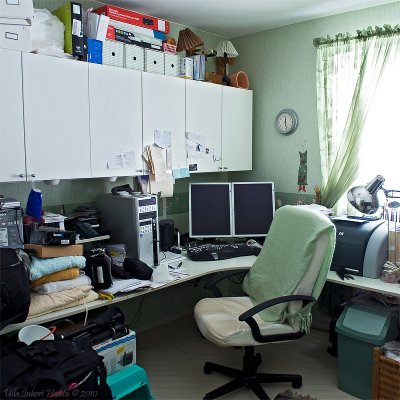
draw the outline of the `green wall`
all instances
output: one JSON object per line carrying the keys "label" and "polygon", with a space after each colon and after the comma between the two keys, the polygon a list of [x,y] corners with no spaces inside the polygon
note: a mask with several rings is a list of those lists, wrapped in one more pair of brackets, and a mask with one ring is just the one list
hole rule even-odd
{"label": "green wall", "polygon": [[[321,184],[316,104],[315,66],[316,56],[316,49],[313,45],[313,38],[331,36],[341,32],[348,32],[355,34],[357,29],[362,29],[371,26],[387,24],[394,25],[400,23],[400,2],[390,4],[299,23],[233,39],[231,39],[240,56],[231,68],[233,72],[244,70],[249,77],[250,87],[254,92],[253,121],[253,171],[229,174],[229,180],[247,180],[254,181],[261,180],[274,181],[278,198],[283,197],[288,199],[305,198],[304,193],[298,194],[297,179],[299,163],[299,153],[303,148],[308,150],[308,179],[307,194],[314,195],[314,187]],[[285,108],[293,108],[299,116],[299,127],[293,135],[286,137],[278,134],[274,127],[274,122],[277,112]]]}
{"label": "green wall", "polygon": [[[316,50],[312,43],[313,38],[347,31],[353,33],[357,30],[372,25],[395,24],[400,22],[400,1],[391,4],[304,22],[233,39],[231,40],[239,53],[239,57],[231,67],[231,71],[243,70],[249,75],[250,87],[254,92],[253,123],[253,170],[235,173],[196,174],[189,178],[176,181],[174,197],[161,203],[160,210],[166,210],[168,217],[173,217],[182,231],[187,231],[187,194],[189,182],[209,181],[244,180],[254,181],[263,180],[275,182],[276,197],[282,200],[283,204],[292,203],[297,200],[309,202],[314,198],[314,185],[319,185],[321,181],[316,109],[315,64]],[[125,183],[134,184],[134,178],[120,178],[113,185],[100,179],[91,179],[63,181],[57,186],[46,186],[38,182],[37,186],[43,190],[44,206],[72,205],[93,202],[97,193],[108,192],[112,186]],[[293,108],[299,114],[299,127],[292,136],[284,137],[275,132],[274,120],[278,111],[286,107]],[[303,148],[308,150],[308,180],[307,193],[297,193],[297,177],[299,162],[299,153]],[[0,193],[19,199],[24,206],[30,187],[29,183],[0,184]],[[223,37],[194,29],[194,32],[204,39],[207,48],[213,48]],[[64,0],[34,0],[35,7],[53,9],[64,2]],[[179,31],[186,26],[171,23],[171,35],[177,39]],[[100,6],[100,2],[83,0],[84,6]],[[211,57],[207,63],[207,69],[214,70],[215,64]]]}

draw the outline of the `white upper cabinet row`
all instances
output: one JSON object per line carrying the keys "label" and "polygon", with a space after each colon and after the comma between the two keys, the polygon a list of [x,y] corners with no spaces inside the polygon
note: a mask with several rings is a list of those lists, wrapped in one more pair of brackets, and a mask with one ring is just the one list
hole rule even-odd
{"label": "white upper cabinet row", "polygon": [[170,160],[172,169],[187,167],[193,172],[229,171],[251,169],[252,133],[252,92],[244,90],[131,70],[37,55],[10,50],[0,49],[0,181],[46,180],[139,175],[146,172],[142,159],[143,147],[154,143],[154,131],[171,132],[172,147]]}

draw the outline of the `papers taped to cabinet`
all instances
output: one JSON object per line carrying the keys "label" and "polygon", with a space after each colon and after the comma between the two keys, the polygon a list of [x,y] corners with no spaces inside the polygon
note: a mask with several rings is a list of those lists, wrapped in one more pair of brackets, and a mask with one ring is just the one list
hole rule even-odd
{"label": "papers taped to cabinet", "polygon": [[171,165],[172,152],[171,148],[164,149],[154,144],[146,147],[145,148],[143,155],[144,160],[146,161],[149,172],[149,179],[150,193],[155,194],[160,193],[161,197],[173,197],[173,190],[174,178],[173,180]]}

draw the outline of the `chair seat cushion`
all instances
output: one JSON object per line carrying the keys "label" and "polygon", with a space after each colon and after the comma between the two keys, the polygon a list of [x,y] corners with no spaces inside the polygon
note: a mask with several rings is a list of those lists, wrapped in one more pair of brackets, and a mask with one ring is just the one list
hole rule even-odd
{"label": "chair seat cushion", "polygon": [[[194,311],[194,315],[198,326],[202,334],[210,341],[217,345],[225,347],[240,346],[250,346],[263,344],[256,341],[253,337],[250,328],[246,322],[239,321],[238,317],[244,312],[253,307],[253,304],[249,298],[245,297],[234,297],[206,298],[199,301],[196,305]],[[253,317],[259,325],[261,334],[266,335],[271,335],[297,332],[288,324],[273,323],[264,321],[257,314]]]}

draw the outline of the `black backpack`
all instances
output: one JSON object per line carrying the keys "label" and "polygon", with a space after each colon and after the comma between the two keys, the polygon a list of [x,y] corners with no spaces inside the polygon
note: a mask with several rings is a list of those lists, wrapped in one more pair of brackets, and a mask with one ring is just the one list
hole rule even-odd
{"label": "black backpack", "polygon": [[9,248],[0,248],[0,330],[9,324],[13,323],[17,323],[25,321],[28,315],[30,302],[30,295],[28,273],[22,260],[15,249]]}
{"label": "black backpack", "polygon": [[29,345],[17,343],[11,352],[1,358],[0,381],[0,399],[13,399],[29,397],[38,400],[53,398],[66,399],[91,399],[112,400],[111,388],[106,384],[107,372],[101,356],[91,347],[91,342],[89,338],[82,338],[75,340],[36,341]]}

